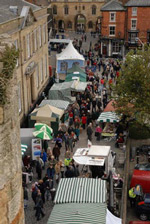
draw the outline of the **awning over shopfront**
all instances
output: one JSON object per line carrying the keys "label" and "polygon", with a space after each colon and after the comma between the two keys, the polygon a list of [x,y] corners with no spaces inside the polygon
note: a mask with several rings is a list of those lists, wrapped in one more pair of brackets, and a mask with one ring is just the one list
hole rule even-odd
{"label": "awning over shopfront", "polygon": [[65,81],[68,82],[72,81],[73,80],[79,80],[81,82],[86,82],[86,77],[87,77],[85,73],[81,72],[83,73],[77,71],[72,73],[67,73],[67,75]]}
{"label": "awning over shopfront", "polygon": [[54,201],[54,203],[58,204],[63,203],[105,203],[107,199],[106,198],[106,181],[100,179],[84,178],[62,178],[64,179],[60,179],[60,180],[56,194]]}
{"label": "awning over shopfront", "polygon": [[84,72],[86,71],[81,68],[80,67],[78,64],[74,64],[71,66],[73,67],[67,70],[67,74],[70,73],[78,72],[82,73],[86,73]]}
{"label": "awning over shopfront", "polygon": [[117,114],[114,112],[102,112],[97,120],[99,122],[104,122],[115,123],[119,122],[119,118]]}
{"label": "awning over shopfront", "polygon": [[68,101],[60,100],[43,100],[39,106],[40,107],[41,107],[47,104],[60,109],[65,110],[66,110],[69,105],[69,102]]}
{"label": "awning over shopfront", "polygon": [[66,204],[56,204],[53,209],[48,221],[47,224],[59,224],[57,223],[66,224],[90,224],[106,224],[106,203],[68,203]]}

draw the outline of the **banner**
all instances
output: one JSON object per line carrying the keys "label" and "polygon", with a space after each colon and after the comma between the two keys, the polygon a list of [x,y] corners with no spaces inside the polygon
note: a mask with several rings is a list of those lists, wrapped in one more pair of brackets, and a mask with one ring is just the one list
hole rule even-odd
{"label": "banner", "polygon": [[32,140],[32,160],[37,160],[37,157],[39,157],[41,153],[42,149],[42,144],[41,139],[37,139],[39,138],[35,139],[37,138],[33,139]]}

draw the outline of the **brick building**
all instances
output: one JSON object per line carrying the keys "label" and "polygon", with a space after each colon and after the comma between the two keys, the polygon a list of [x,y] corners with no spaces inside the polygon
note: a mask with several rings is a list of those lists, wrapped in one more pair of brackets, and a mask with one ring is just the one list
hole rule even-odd
{"label": "brick building", "polygon": [[16,65],[17,78],[19,99],[19,110],[20,122],[22,122],[34,105],[41,94],[43,90],[48,83],[49,79],[48,68],[48,49],[47,26],[47,8],[41,8],[32,4],[26,2],[22,0],[14,0],[13,2],[10,0],[0,0],[0,15],[1,13],[0,22],[0,34],[6,33],[10,35],[16,47],[20,52],[19,58]]}
{"label": "brick building", "polygon": [[63,30],[72,31],[83,30],[87,32],[94,31],[100,31],[101,17],[101,12],[100,10],[102,6],[105,2],[105,0],[92,0],[94,1],[88,0],[81,1],[75,0],[74,1],[70,0],[66,1],[62,0],[51,0],[50,4],[53,10],[54,24],[56,30],[59,31]]}
{"label": "brick building", "polygon": [[101,36],[100,40],[101,42],[101,54],[107,56],[111,57],[113,56],[124,55],[124,50],[125,30],[125,20],[126,14],[125,9],[120,1],[112,0],[107,3],[101,8],[102,14]]}
{"label": "brick building", "polygon": [[150,0],[129,0],[125,5],[127,9],[127,16],[126,35],[126,46],[128,49],[133,48],[134,48],[141,45],[143,43],[150,43],[150,4]]}

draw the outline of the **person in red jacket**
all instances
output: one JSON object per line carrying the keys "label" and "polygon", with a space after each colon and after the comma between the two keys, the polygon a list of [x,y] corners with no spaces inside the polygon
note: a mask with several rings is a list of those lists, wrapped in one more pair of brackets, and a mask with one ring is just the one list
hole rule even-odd
{"label": "person in red jacket", "polygon": [[87,122],[87,116],[86,118],[85,114],[83,114],[82,119],[82,126],[84,130]]}

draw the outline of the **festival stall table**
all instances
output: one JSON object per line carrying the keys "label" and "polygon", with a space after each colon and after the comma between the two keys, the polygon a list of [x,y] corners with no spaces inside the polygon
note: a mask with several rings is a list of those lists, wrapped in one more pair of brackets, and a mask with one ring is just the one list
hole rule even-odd
{"label": "festival stall table", "polygon": [[102,112],[97,120],[97,122],[106,123],[101,135],[104,137],[114,137],[116,135],[115,132],[116,130],[115,123],[118,123],[119,122],[119,118],[117,114],[114,112]]}
{"label": "festival stall table", "polygon": [[89,148],[78,148],[75,153],[73,157],[73,158],[77,164],[88,166],[86,165],[95,166],[99,166],[103,167],[105,164],[105,170],[104,170],[107,176],[109,176],[109,171],[112,170],[113,166],[113,158],[111,152],[111,148],[110,146],[106,146],[98,145],[100,146],[93,145]]}

